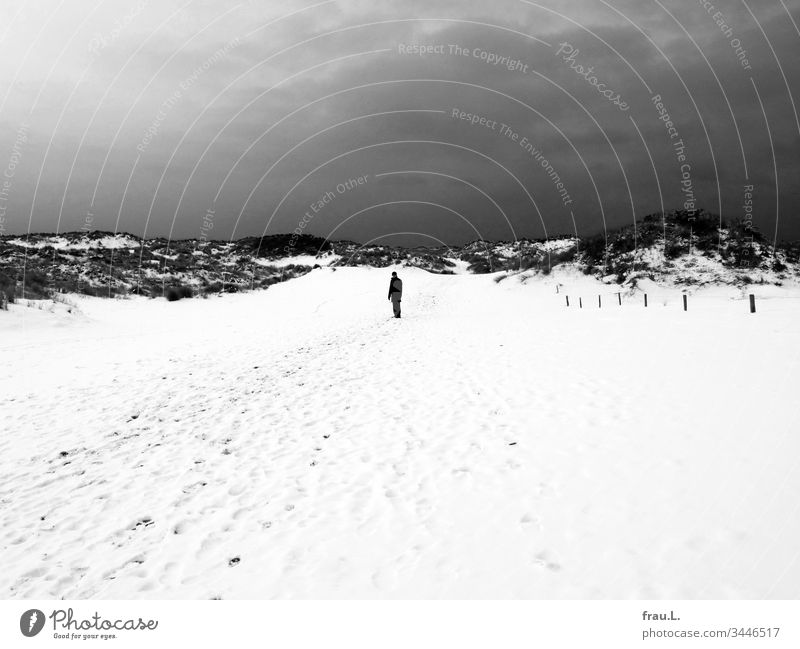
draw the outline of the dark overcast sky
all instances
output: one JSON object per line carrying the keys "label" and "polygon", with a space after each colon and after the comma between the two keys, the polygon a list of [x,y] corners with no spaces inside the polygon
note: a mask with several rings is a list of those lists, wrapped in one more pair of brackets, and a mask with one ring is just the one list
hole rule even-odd
{"label": "dark overcast sky", "polygon": [[[653,212],[680,208],[693,193],[697,205],[732,220],[744,214],[745,187],[752,184],[753,222],[766,236],[782,239],[800,239],[800,120],[800,0],[621,0],[373,1],[213,2],[206,0],[6,0],[0,4],[0,223],[6,233],[100,229],[154,236],[227,238],[295,230],[340,239],[429,244],[603,232]],[[653,99],[658,95],[674,126],[670,132]],[[454,117],[454,110],[485,118],[483,125]],[[423,55],[408,51],[413,44],[433,50]]]}

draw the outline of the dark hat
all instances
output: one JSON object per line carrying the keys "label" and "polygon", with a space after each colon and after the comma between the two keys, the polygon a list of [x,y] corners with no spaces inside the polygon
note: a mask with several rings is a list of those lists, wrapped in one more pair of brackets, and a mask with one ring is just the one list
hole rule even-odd
{"label": "dark hat", "polygon": [[396,272],[392,272],[392,276],[395,277],[397,276],[397,273]]}

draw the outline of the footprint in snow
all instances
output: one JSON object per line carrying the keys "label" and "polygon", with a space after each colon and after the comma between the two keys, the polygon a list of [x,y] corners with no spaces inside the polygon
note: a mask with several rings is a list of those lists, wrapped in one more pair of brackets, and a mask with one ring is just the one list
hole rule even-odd
{"label": "footprint in snow", "polygon": [[229,495],[234,497],[240,495],[245,489],[245,485],[241,483],[231,487],[228,492]]}
{"label": "footprint in snow", "polygon": [[534,565],[540,568],[545,568],[553,572],[559,572],[563,567],[558,563],[552,560],[548,551],[545,550],[536,554],[532,561]]}
{"label": "footprint in snow", "polygon": [[542,528],[541,520],[539,518],[532,515],[526,512],[521,518],[519,522],[523,527],[529,529],[532,527],[534,527],[541,530]]}

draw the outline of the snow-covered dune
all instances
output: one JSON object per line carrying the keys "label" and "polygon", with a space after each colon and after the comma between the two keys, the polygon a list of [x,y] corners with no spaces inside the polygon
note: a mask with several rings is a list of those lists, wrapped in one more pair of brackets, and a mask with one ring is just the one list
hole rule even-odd
{"label": "snow-covered dune", "polygon": [[72,296],[76,309],[51,313],[16,305],[0,315],[0,549],[0,596],[34,598],[259,598],[278,597],[795,598],[800,596],[800,420],[796,396],[800,367],[800,291],[770,289],[760,297],[755,315],[734,288],[698,291],[683,312],[677,291],[655,289],[645,310],[640,293],[626,294],[620,307],[613,288],[581,275],[554,274],[546,278],[494,275],[432,275],[417,269],[397,268],[404,281],[403,319],[394,320],[386,297],[389,269],[323,268],[265,291],[199,300],[108,300]]}

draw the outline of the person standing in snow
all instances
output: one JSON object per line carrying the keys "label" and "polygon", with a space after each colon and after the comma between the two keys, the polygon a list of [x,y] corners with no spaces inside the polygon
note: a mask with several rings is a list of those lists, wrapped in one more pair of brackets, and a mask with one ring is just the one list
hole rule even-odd
{"label": "person standing in snow", "polygon": [[395,317],[400,319],[401,315],[402,280],[398,277],[396,272],[392,272],[392,276],[390,280],[388,299],[392,301],[394,316]]}

